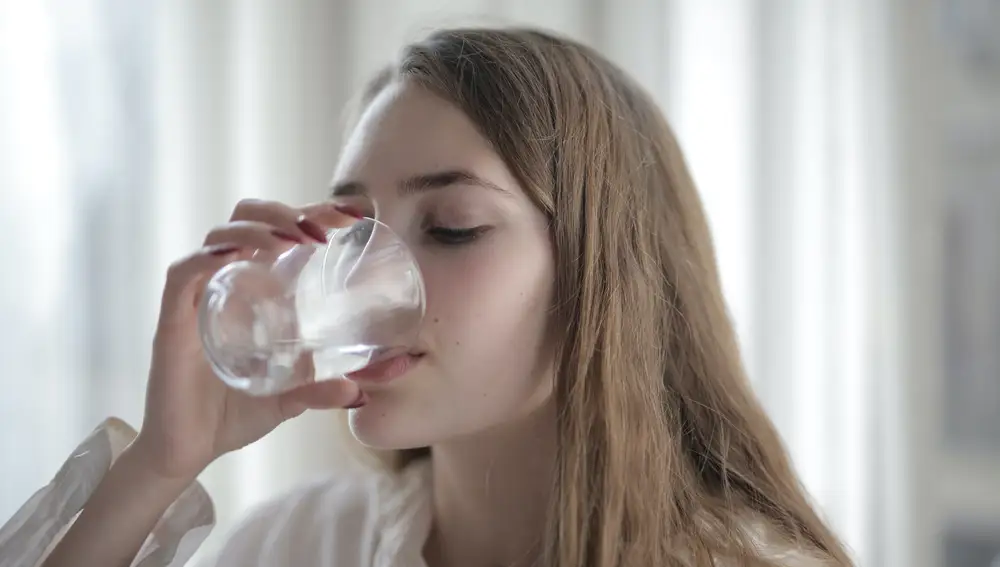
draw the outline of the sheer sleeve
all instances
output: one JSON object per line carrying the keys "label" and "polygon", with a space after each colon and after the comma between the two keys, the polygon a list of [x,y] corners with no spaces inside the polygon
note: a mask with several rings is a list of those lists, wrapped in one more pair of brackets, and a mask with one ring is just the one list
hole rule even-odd
{"label": "sheer sleeve", "polygon": [[[109,418],[100,424],[68,457],[51,481],[32,495],[0,529],[0,567],[38,567],[69,528],[115,460],[136,435],[136,431],[121,419]],[[210,498],[201,485],[196,482],[189,487],[166,511],[147,538],[133,562],[131,567],[180,567],[185,565],[210,532],[215,522],[214,507]]]}

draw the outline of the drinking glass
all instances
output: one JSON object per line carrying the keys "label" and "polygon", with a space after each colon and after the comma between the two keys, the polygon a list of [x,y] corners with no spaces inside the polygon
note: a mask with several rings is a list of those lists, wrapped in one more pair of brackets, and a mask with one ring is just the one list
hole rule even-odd
{"label": "drinking glass", "polygon": [[386,225],[372,218],[361,218],[348,227],[329,229],[326,244],[314,243],[297,244],[271,262],[247,260],[230,263],[215,274],[208,283],[199,308],[199,330],[204,350],[215,373],[229,386],[253,395],[277,394],[317,380],[336,378],[407,351],[413,346],[425,311],[424,285],[417,262],[403,241]]}

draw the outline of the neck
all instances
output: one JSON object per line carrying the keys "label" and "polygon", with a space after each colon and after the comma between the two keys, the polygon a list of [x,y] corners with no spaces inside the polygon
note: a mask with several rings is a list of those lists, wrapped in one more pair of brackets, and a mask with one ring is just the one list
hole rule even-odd
{"label": "neck", "polygon": [[495,566],[524,567],[537,564],[541,554],[546,517],[550,500],[556,450],[554,404],[550,402],[524,419],[484,433],[434,446],[432,452],[434,526],[424,552],[428,563],[437,567],[464,566],[491,567]]}

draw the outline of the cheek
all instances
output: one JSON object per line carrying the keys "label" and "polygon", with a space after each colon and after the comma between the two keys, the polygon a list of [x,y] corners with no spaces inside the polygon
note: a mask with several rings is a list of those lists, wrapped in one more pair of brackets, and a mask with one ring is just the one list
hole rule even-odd
{"label": "cheek", "polygon": [[[518,383],[528,385],[541,355],[546,354],[543,343],[553,280],[551,251],[546,243],[524,239],[513,242],[497,239],[460,250],[444,250],[427,259],[424,272],[427,288],[427,316],[425,323],[429,339],[449,380],[461,382],[462,387],[474,387],[484,394]],[[499,381],[497,374],[502,372],[505,376]]]}

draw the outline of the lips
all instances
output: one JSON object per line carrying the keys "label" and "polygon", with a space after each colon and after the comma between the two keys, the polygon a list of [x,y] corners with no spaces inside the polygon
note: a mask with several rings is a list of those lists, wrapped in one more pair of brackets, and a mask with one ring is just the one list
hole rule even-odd
{"label": "lips", "polygon": [[353,381],[376,382],[382,383],[390,381],[403,375],[416,365],[423,356],[423,354],[403,353],[398,355],[379,361],[354,372],[348,373],[345,377]]}

